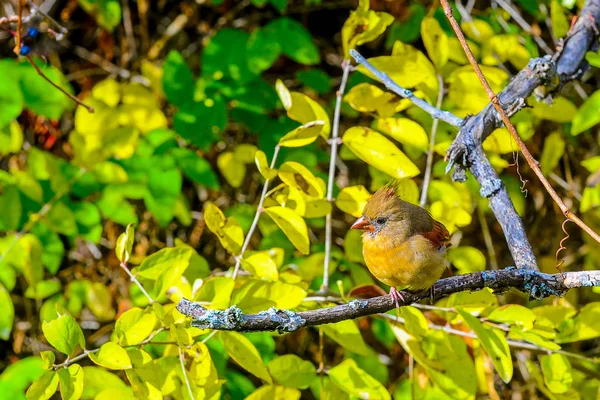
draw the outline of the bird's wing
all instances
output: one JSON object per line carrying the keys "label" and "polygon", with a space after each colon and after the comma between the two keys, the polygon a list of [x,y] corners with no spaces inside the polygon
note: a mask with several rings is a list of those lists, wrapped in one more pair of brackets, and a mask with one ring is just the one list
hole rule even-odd
{"label": "bird's wing", "polygon": [[433,243],[436,247],[441,248],[445,246],[446,248],[450,247],[450,236],[448,231],[445,226],[441,223],[434,220],[433,223],[433,227],[431,231],[421,233],[421,235]]}

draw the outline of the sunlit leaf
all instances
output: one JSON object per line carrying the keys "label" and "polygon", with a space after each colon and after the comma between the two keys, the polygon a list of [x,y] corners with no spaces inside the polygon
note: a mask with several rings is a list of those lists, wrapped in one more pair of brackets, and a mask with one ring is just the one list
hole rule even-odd
{"label": "sunlit leaf", "polygon": [[108,369],[119,370],[123,370],[132,368],[131,360],[126,350],[114,342],[107,342],[101,346],[98,352],[89,354],[89,358],[96,364]]}
{"label": "sunlit leaf", "polygon": [[346,320],[335,323],[323,325],[321,328],[325,334],[347,350],[363,355],[368,355],[370,351],[363,339],[361,333],[356,324],[353,320]]}
{"label": "sunlit leaf", "polygon": [[354,154],[367,163],[395,178],[400,179],[412,178],[421,172],[412,161],[388,139],[377,132],[365,127],[354,127],[349,129],[344,133],[343,142]]}
{"label": "sunlit leaf", "polygon": [[571,101],[566,98],[561,96],[558,96],[552,99],[552,104],[549,104],[544,101],[533,102],[531,112],[535,117],[551,121],[563,123],[570,123],[577,112],[577,108]]}
{"label": "sunlit leaf", "polygon": [[61,368],[58,372],[60,387],[61,398],[64,400],[78,400],[81,396],[83,392],[84,378],[84,371],[79,364],[73,364],[66,368]]}
{"label": "sunlit leaf", "polygon": [[319,198],[323,198],[325,191],[325,187],[319,179],[314,176],[310,170],[301,164],[293,161],[289,161],[281,165],[278,175],[283,182],[290,186],[298,189],[312,197]]}
{"label": "sunlit leaf", "polygon": [[[328,138],[331,129],[328,114],[319,103],[307,96],[298,92],[290,92],[280,79],[276,81],[276,90],[283,105],[286,110],[289,117],[294,120],[302,124],[306,124],[317,121],[321,121],[325,124],[321,128],[320,134],[325,138]],[[297,145],[289,147],[297,147]],[[308,144],[310,142],[302,144]]]}
{"label": "sunlit leaf", "polygon": [[275,262],[270,255],[268,251],[260,251],[244,257],[242,261],[243,268],[254,275],[254,276],[272,281],[276,281],[279,277],[277,266]]}
{"label": "sunlit leaf", "polygon": [[335,202],[337,207],[341,210],[357,218],[362,215],[364,207],[371,195],[365,187],[361,185],[352,186],[342,189],[338,195]]}
{"label": "sunlit leaf", "polygon": [[349,51],[356,48],[360,45],[374,40],[379,37],[394,20],[393,16],[384,12],[377,12],[369,9],[369,0],[361,0],[357,9],[351,12],[349,17],[345,22],[342,28],[342,40],[344,51],[344,55],[345,59],[350,59]]}
{"label": "sunlit leaf", "polygon": [[316,369],[312,362],[304,360],[294,354],[286,354],[273,359],[267,366],[269,372],[275,381],[280,384],[289,387],[305,389],[317,378]]}
{"label": "sunlit leaf", "polygon": [[438,70],[444,67],[448,60],[449,54],[448,37],[442,29],[438,21],[433,17],[425,17],[421,24],[421,36],[426,49],[431,60]]}
{"label": "sunlit leaf", "polygon": [[244,239],[243,230],[237,221],[233,217],[226,218],[220,209],[210,202],[205,209],[204,215],[207,226],[219,239],[225,249],[232,254],[237,255],[241,250]]}
{"label": "sunlit leaf", "polygon": [[600,90],[595,92],[583,102],[577,111],[572,121],[571,134],[577,135],[600,122]]}
{"label": "sunlit leaf", "polygon": [[376,112],[380,118],[385,118],[390,117],[396,113],[409,107],[411,103],[410,100],[403,99],[390,92],[384,91],[376,86],[368,83],[361,83],[352,87],[348,93],[344,96],[344,100],[354,109],[361,112]]}
{"label": "sunlit leaf", "polygon": [[63,314],[57,318],[48,322],[44,321],[42,325],[42,330],[47,341],[58,350],[70,357],[79,344],[81,349],[85,349],[85,339],[82,331],[76,320],[70,314]]}
{"label": "sunlit leaf", "polygon": [[329,376],[340,388],[353,397],[386,400],[392,399],[386,388],[378,381],[357,366],[356,362],[351,359],[347,359],[329,370]]}
{"label": "sunlit leaf", "polygon": [[474,247],[466,246],[460,246],[460,247],[448,249],[448,258],[454,267],[455,267],[459,270],[460,274],[464,274],[472,272],[484,271],[486,267],[486,257],[480,250]]}
{"label": "sunlit leaf", "polygon": [[217,165],[221,173],[232,187],[237,188],[241,186],[243,182],[244,178],[246,174],[246,166],[239,160],[235,158],[233,152],[224,152],[218,155],[217,161]]}
{"label": "sunlit leaf", "polygon": [[291,131],[279,140],[279,145],[285,147],[301,147],[313,143],[319,135],[324,130],[324,121],[311,121]]}
{"label": "sunlit leaf", "polygon": [[561,5],[560,1],[556,0],[552,0],[550,6],[550,17],[552,24],[552,30],[555,38],[561,38],[567,35],[570,28],[569,22],[564,12],[563,6]]}
{"label": "sunlit leaf", "polygon": [[270,400],[274,399],[277,400],[299,400],[301,397],[301,393],[298,389],[292,388],[276,385],[263,385],[246,397],[246,400]]}
{"label": "sunlit leaf", "polygon": [[256,347],[242,334],[235,332],[219,332],[219,336],[222,340],[226,350],[230,357],[234,360],[243,368],[257,377],[268,383],[272,383],[272,379],[268,372]]}
{"label": "sunlit leaf", "polygon": [[277,175],[277,169],[271,169],[268,164],[266,155],[263,151],[257,150],[255,157],[255,163],[258,169],[261,174],[266,180],[270,180],[274,179]]}
{"label": "sunlit leaf", "polygon": [[304,254],[308,254],[310,250],[310,246],[307,227],[305,222],[301,216],[291,209],[279,206],[275,206],[264,209],[266,212],[280,228],[299,251]]}
{"label": "sunlit leaf", "polygon": [[306,291],[299,286],[295,284],[286,283],[281,281],[282,273],[279,281],[271,282],[265,280],[253,279],[249,280],[238,289],[235,290],[232,296],[232,304],[237,304],[240,309],[247,313],[253,313],[263,311],[273,307],[280,309],[292,309],[298,306],[306,296]]}
{"label": "sunlit leaf", "polygon": [[29,400],[47,400],[51,398],[57,390],[59,382],[59,377],[57,371],[48,371],[34,381],[32,385],[28,389],[26,393],[26,398]]}
{"label": "sunlit leaf", "polygon": [[114,335],[118,338],[118,343],[124,345],[135,345],[141,342],[149,336],[154,329],[157,321],[156,314],[152,312],[146,312],[139,308],[135,307],[128,310],[120,316],[115,325]]}
{"label": "sunlit leaf", "polygon": [[566,393],[571,387],[573,382],[573,378],[571,364],[568,358],[562,354],[555,353],[548,355],[543,355],[541,358],[541,365],[545,384],[552,393]]}
{"label": "sunlit leaf", "polygon": [[427,134],[421,125],[413,121],[406,118],[386,118],[384,119],[378,119],[374,127],[379,131],[391,137],[404,145],[414,147],[424,152],[428,151],[429,145],[429,139]]}
{"label": "sunlit leaf", "polygon": [[135,238],[133,224],[129,224],[124,232],[118,237],[115,249],[119,261],[126,263],[131,255],[133,244]]}
{"label": "sunlit leaf", "polygon": [[0,309],[3,311],[0,314],[0,339],[7,341],[10,339],[10,332],[11,334],[14,318],[14,306],[10,294],[2,284],[0,284]]}

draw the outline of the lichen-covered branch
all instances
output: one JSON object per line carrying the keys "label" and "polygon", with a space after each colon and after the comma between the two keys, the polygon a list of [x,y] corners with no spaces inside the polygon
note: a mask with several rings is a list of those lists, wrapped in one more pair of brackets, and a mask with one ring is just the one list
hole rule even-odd
{"label": "lichen-covered branch", "polygon": [[[224,330],[249,332],[254,331],[265,331],[292,332],[304,327],[326,324],[386,312],[394,308],[395,304],[390,295],[363,300],[353,300],[345,304],[308,311],[296,312],[272,308],[257,314],[244,314],[237,306],[232,306],[225,310],[211,310],[186,299],[182,299],[177,305],[177,309],[183,314],[193,319],[192,325],[204,329]],[[435,299],[464,291],[476,291],[487,287],[496,291],[502,292],[512,288],[528,293],[537,300],[552,295],[561,296],[570,289],[579,287],[600,286],[600,271],[567,272],[562,274],[547,274],[525,269],[508,267],[501,270],[480,272],[456,276],[439,280],[434,286]],[[428,291],[418,293],[402,292],[404,300],[400,302],[401,307],[429,297]]]}

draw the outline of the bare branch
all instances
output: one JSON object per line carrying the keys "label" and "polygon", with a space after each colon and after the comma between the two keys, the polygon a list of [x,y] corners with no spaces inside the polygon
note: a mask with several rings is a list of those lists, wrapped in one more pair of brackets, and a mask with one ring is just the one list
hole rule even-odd
{"label": "bare branch", "polygon": [[[267,331],[292,332],[304,327],[321,325],[386,312],[395,308],[395,302],[387,295],[364,300],[353,300],[346,304],[297,313],[289,310],[278,310],[274,308],[255,314],[245,314],[237,306],[232,306],[225,310],[212,310],[183,298],[177,305],[177,310],[193,319],[192,325],[204,329],[239,331]],[[537,300],[552,295],[561,296],[570,289],[579,287],[600,286],[600,271],[567,272],[562,274],[547,274],[529,270],[508,267],[502,270],[486,271],[456,276],[439,280],[434,286],[435,300],[457,292],[481,290],[486,287],[501,292],[514,288],[527,293]],[[401,306],[409,305],[429,296],[429,291],[418,293],[405,291],[401,292],[404,301],[399,302]]]}

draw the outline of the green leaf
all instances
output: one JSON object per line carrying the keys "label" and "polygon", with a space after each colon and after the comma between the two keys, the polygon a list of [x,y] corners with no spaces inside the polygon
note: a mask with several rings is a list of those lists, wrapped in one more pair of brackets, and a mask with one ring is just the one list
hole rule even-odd
{"label": "green leaf", "polygon": [[126,346],[139,344],[151,334],[157,322],[156,314],[152,312],[146,312],[139,308],[135,307],[128,310],[120,316],[115,325],[114,335],[118,338],[118,344]]}
{"label": "green leaf", "polygon": [[22,213],[22,204],[20,198],[19,191],[15,185],[8,185],[1,189],[0,198],[0,209],[5,210],[10,210],[10,212],[6,212],[0,213],[0,232],[14,231],[18,228]]}
{"label": "green leaf", "polygon": [[298,389],[285,387],[277,385],[263,385],[257,389],[244,399],[249,400],[270,400],[274,399],[279,400],[299,400],[301,397],[301,393]]}
{"label": "green leaf", "polygon": [[109,369],[118,370],[124,370],[132,368],[132,364],[127,351],[117,344],[113,342],[107,342],[101,346],[98,352],[92,353],[89,354],[89,358],[96,364]]}
{"label": "green leaf", "polygon": [[389,140],[374,130],[364,127],[352,127],[345,132],[343,138],[343,143],[358,157],[365,162],[386,173],[394,178],[401,179],[411,178],[421,173],[416,165],[399,149]]}
{"label": "green leaf", "polygon": [[552,24],[552,28],[555,38],[561,38],[567,35],[569,30],[570,26],[569,22],[564,12],[563,7],[558,0],[552,0],[550,7],[550,16]]}
{"label": "green leaf", "polygon": [[[13,236],[7,236],[4,238],[0,239],[0,253],[4,254],[0,262],[0,271],[7,269],[6,265],[13,267],[14,269],[23,274],[27,282],[31,286],[35,286],[43,277],[43,268],[41,259],[42,249],[42,245],[37,237],[32,234],[25,234],[19,239]],[[0,274],[0,276],[7,278],[5,274]]]}
{"label": "green leaf", "polygon": [[[21,128],[19,124],[15,121],[9,123],[4,125],[0,125],[0,156],[5,156],[9,154],[16,153],[20,151],[23,145],[23,133]],[[2,107],[2,95],[0,92],[0,107]],[[0,114],[0,120],[2,117]]]}
{"label": "green leaf", "polygon": [[[2,59],[0,62],[0,73],[4,78],[6,80],[0,88],[0,127],[4,127],[1,129],[6,129],[6,126],[20,115],[24,107],[24,103],[23,94],[19,85],[19,66],[13,59]],[[0,154],[4,152],[0,150]],[[13,150],[17,151],[18,149]]]}
{"label": "green leaf", "polygon": [[600,54],[597,52],[588,51],[587,53],[586,51],[586,61],[592,66],[597,67],[595,68],[600,68]]}
{"label": "green leaf", "polygon": [[194,297],[193,301],[203,301],[210,302],[212,307],[216,309],[224,309],[230,305],[230,300],[234,285],[234,280],[230,277],[214,277],[206,279]]}
{"label": "green leaf", "polygon": [[272,257],[270,256],[269,251],[259,251],[261,252],[256,252],[242,259],[242,264],[244,268],[253,275],[257,277],[272,281],[275,281],[279,279],[279,275],[277,267]]}
{"label": "green leaf", "polygon": [[86,303],[94,315],[101,321],[110,321],[114,319],[115,315],[115,311],[112,306],[113,298],[107,286],[99,282],[95,282],[90,284],[86,292]]}
{"label": "green leaf", "polygon": [[401,307],[400,312],[402,317],[405,321],[404,325],[407,331],[419,340],[422,340],[426,335],[429,330],[429,325],[427,320],[423,314],[420,310],[414,307],[410,306]]}
{"label": "green leaf", "polygon": [[558,131],[555,131],[545,138],[542,154],[540,160],[540,166],[543,172],[546,176],[556,168],[565,151],[565,142],[562,133]]}
{"label": "green leaf", "polygon": [[167,56],[163,68],[162,84],[165,95],[169,103],[178,106],[182,105],[193,100],[194,94],[194,79],[191,70],[187,65],[182,55],[177,50],[171,50]]}
{"label": "green leaf", "polygon": [[29,400],[47,400],[51,398],[57,390],[59,382],[59,377],[57,371],[48,371],[36,379],[33,383],[28,389],[26,393],[26,398]]}
{"label": "green leaf", "polygon": [[[102,368],[94,366],[83,367],[84,375],[84,388],[82,396],[84,398],[92,398],[99,399],[96,396],[108,388],[117,388],[122,389],[127,388],[127,385],[115,375]],[[124,397],[115,397],[119,399]]]}
{"label": "green leaf", "polygon": [[570,362],[566,356],[562,354],[554,353],[550,355],[545,355],[541,357],[541,366],[545,384],[552,393],[566,393],[571,388],[573,381],[572,369]]}
{"label": "green leaf", "polygon": [[220,80],[233,80],[241,85],[249,82],[255,78],[257,74],[255,70],[249,66],[248,51],[247,47],[249,36],[247,33],[240,30],[228,28],[218,30],[204,49],[201,57],[202,75],[217,81]]}
{"label": "green leaf", "polygon": [[552,104],[549,104],[544,101],[536,102],[538,101],[533,102],[533,107],[531,111],[535,117],[551,121],[562,123],[571,123],[577,111],[577,107],[569,100],[562,96],[558,96],[552,99]]}
{"label": "green leaf", "polygon": [[192,102],[183,104],[175,115],[173,123],[175,131],[186,140],[195,145],[203,149],[208,149],[212,144],[218,140],[219,134],[225,127],[227,123],[227,107],[225,101],[219,97]]}
{"label": "green leaf", "polygon": [[264,28],[268,34],[270,39],[278,42],[282,52],[284,54],[293,60],[301,64],[308,65],[318,64],[320,61],[320,57],[318,49],[314,44],[310,34],[299,22],[287,17],[280,17],[267,24]]}
{"label": "green leaf", "polygon": [[[23,393],[32,383],[46,372],[42,358],[32,356],[22,358],[6,366],[6,367],[0,375],[0,386],[3,390],[8,389],[9,392],[13,391],[15,393],[13,398],[16,398],[17,393],[22,396],[18,398],[24,399]],[[40,356],[44,353],[40,352]]]}
{"label": "green leaf", "polygon": [[600,312],[600,302],[594,302],[586,304],[582,307],[577,315],[573,318],[572,316],[566,317],[564,321],[559,326],[559,331],[556,340],[557,343],[568,343],[592,339],[600,336],[600,318],[597,318]]}
{"label": "green leaf", "polygon": [[486,269],[486,257],[480,250],[474,247],[466,246],[462,246],[455,248],[451,248],[448,252],[448,260],[459,270],[460,274],[482,271]]}
{"label": "green leaf", "polygon": [[361,216],[364,208],[371,195],[365,187],[361,185],[351,186],[342,189],[338,195],[335,201],[336,206],[342,211],[351,215],[357,218]]}
{"label": "green leaf", "polygon": [[393,16],[384,12],[376,12],[369,9],[369,1],[362,0],[355,11],[351,11],[349,18],[345,22],[342,28],[342,40],[345,59],[350,59],[349,51],[356,48],[360,45],[374,40],[378,38],[394,20]]}
{"label": "green leaf", "polygon": [[371,352],[365,343],[359,329],[358,328],[353,320],[346,320],[331,324],[322,325],[321,328],[325,334],[346,349],[352,352],[363,355],[367,355]]}
{"label": "green leaf", "polygon": [[536,317],[532,310],[520,305],[514,304],[510,304],[494,309],[491,314],[487,318],[490,320],[502,323],[514,324],[521,329],[528,330],[533,328]]}
{"label": "green leaf", "polygon": [[133,244],[135,237],[135,232],[132,224],[128,224],[126,228],[125,232],[121,233],[118,238],[116,243],[115,250],[118,260],[123,263],[127,263],[130,257],[132,252]]}
{"label": "green leaf", "polygon": [[72,364],[67,369],[61,368],[58,372],[60,387],[61,398],[64,400],[78,400],[81,396],[83,392],[84,378],[84,372],[81,366],[77,364]]}
{"label": "green leaf", "polygon": [[42,325],[42,330],[48,343],[61,352],[69,356],[71,356],[79,344],[80,348],[85,350],[85,339],[83,333],[76,320],[70,314],[63,314],[57,318],[48,322],[44,321]]}
{"label": "green leaf", "polygon": [[175,248],[165,248],[145,258],[139,267],[134,269],[134,273],[140,277],[152,280],[156,280],[166,271],[170,269],[180,269],[184,271],[189,265],[190,260],[193,254],[193,248],[177,247]]}
{"label": "green leaf", "polygon": [[276,382],[284,386],[302,389],[308,388],[313,381],[317,378],[316,370],[312,362],[304,360],[293,354],[286,354],[275,358],[267,365],[268,371]]}
{"label": "green leaf", "polygon": [[589,97],[584,102],[577,111],[572,121],[571,134],[573,135],[577,135],[600,122],[600,90],[595,92]]}
{"label": "green leaf", "polygon": [[310,245],[307,226],[303,218],[293,210],[279,206],[265,208],[265,211],[273,220],[285,234],[287,237],[301,253],[308,254],[310,250]]}
{"label": "green leaf", "polygon": [[449,54],[448,37],[442,29],[436,18],[432,17],[425,17],[421,24],[421,34],[423,42],[430,58],[438,71],[442,69],[446,64],[448,60]]}
{"label": "green leaf", "polygon": [[257,28],[249,37],[247,46],[248,60],[248,66],[252,72],[258,75],[272,66],[278,59],[281,53],[281,46],[276,36],[273,36],[273,32],[262,28]]}
{"label": "green leaf", "polygon": [[102,27],[111,33],[121,22],[121,7],[118,0],[78,0],[79,3],[84,10],[96,18],[97,23]]}
{"label": "green leaf", "polygon": [[230,357],[244,369],[259,378],[268,383],[272,383],[272,379],[268,372],[256,347],[242,334],[235,332],[225,332],[223,331],[218,334],[222,341],[226,350]]}
{"label": "green leaf", "polygon": [[[36,114],[44,116],[50,119],[58,119],[68,109],[72,108],[75,103],[59,90],[54,87],[37,73],[33,66],[27,62],[25,62],[19,65],[19,72],[21,77],[20,84],[26,106]],[[69,93],[73,93],[72,87],[59,69],[38,58],[35,62],[47,78]]]}
{"label": "green leaf", "polygon": [[391,399],[390,394],[382,384],[363,370],[357,366],[355,361],[351,359],[347,359],[329,370],[329,376],[341,389],[353,397],[375,399],[387,400]]}
{"label": "green leaf", "polygon": [[25,292],[25,296],[29,298],[41,300],[45,298],[49,297],[61,291],[62,287],[61,283],[57,280],[46,280],[37,282],[35,286],[29,286]]}
{"label": "green leaf", "polygon": [[172,154],[183,173],[187,178],[194,182],[212,189],[219,189],[219,182],[215,172],[213,172],[211,164],[205,159],[191,150],[184,148],[177,148],[172,150],[170,154]]}
{"label": "green leaf", "polygon": [[0,283],[0,310],[2,310],[2,313],[0,313],[0,339],[7,341],[10,339],[10,334],[12,329],[14,318],[14,306],[10,294],[4,286]]}
{"label": "green leaf", "polygon": [[458,312],[470,328],[474,331],[483,347],[490,358],[496,370],[504,382],[507,383],[512,379],[513,373],[513,366],[510,352],[506,338],[503,332],[498,329],[485,327],[477,318],[460,308],[456,308]]}
{"label": "green leaf", "polygon": [[331,79],[329,75],[323,71],[319,69],[312,69],[308,70],[301,70],[296,73],[296,78],[304,85],[314,90],[320,94],[325,94],[330,90],[331,86]]}
{"label": "green leaf", "polygon": [[76,235],[78,231],[74,213],[64,202],[57,202],[50,210],[47,215],[48,225],[57,233],[68,236],[72,236]]}

